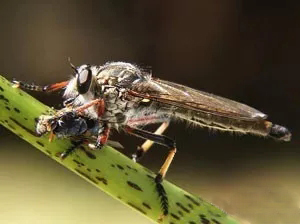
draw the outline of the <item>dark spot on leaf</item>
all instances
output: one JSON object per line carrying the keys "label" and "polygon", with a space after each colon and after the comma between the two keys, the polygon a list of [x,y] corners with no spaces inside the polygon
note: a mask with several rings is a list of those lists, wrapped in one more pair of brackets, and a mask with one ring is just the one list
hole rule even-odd
{"label": "dark spot on leaf", "polygon": [[127,168],[131,170],[135,170],[133,171],[138,172],[138,170],[128,165],[127,164]]}
{"label": "dark spot on leaf", "polygon": [[200,203],[195,200],[195,199],[190,196],[185,194],[184,196],[189,200],[195,205],[200,206]]}
{"label": "dark spot on leaf", "polygon": [[208,210],[208,213],[212,215],[213,216],[217,217],[221,217],[221,215],[210,210]]}
{"label": "dark spot on leaf", "polygon": [[129,202],[127,202],[127,204],[139,211],[144,214],[146,214],[146,212],[142,209],[135,205]]}
{"label": "dark spot on leaf", "polygon": [[180,203],[178,202],[175,204],[184,211],[188,213],[190,213],[190,211]]}
{"label": "dark spot on leaf", "polygon": [[192,204],[189,203],[188,206],[191,210],[192,209],[194,208]]}
{"label": "dark spot on leaf", "polygon": [[81,175],[82,176],[83,176],[91,181],[96,184],[97,184],[99,183],[87,174],[78,169],[75,168],[75,171]]}
{"label": "dark spot on leaf", "polygon": [[151,179],[154,179],[154,177],[148,174],[147,173],[147,177]]}
{"label": "dark spot on leaf", "polygon": [[207,218],[206,220],[206,216],[202,214],[201,216],[200,214],[201,223],[204,224],[211,224],[211,223]]}
{"label": "dark spot on leaf", "polygon": [[150,205],[144,202],[143,201],[142,205],[147,208],[150,209],[152,209]]}
{"label": "dark spot on leaf", "polygon": [[10,109],[7,105],[5,108],[10,111]]}
{"label": "dark spot on leaf", "polygon": [[47,150],[46,151],[47,153],[52,156],[52,155],[51,151]]}
{"label": "dark spot on leaf", "polygon": [[15,112],[20,113],[20,110],[18,108],[14,108]]}
{"label": "dark spot on leaf", "polygon": [[98,169],[96,169],[96,172],[100,172],[100,170]]}
{"label": "dark spot on leaf", "polygon": [[86,156],[91,159],[96,159],[96,156],[84,147],[81,146],[80,149],[85,152]]}
{"label": "dark spot on leaf", "polygon": [[178,220],[180,220],[180,217],[172,213],[169,214],[174,218]]}
{"label": "dark spot on leaf", "polygon": [[9,119],[19,126],[26,130],[27,132],[36,137],[40,137],[38,134],[26,127],[16,120],[14,118],[10,117],[9,118]]}
{"label": "dark spot on leaf", "polygon": [[0,91],[4,92],[4,90],[0,85]]}
{"label": "dark spot on leaf", "polygon": [[113,164],[111,164],[111,167],[115,168],[115,165]]}
{"label": "dark spot on leaf", "polygon": [[128,185],[136,190],[141,191],[143,191],[138,185],[130,181],[127,181],[127,183]]}
{"label": "dark spot on leaf", "polygon": [[96,176],[96,179],[103,183],[103,184],[107,185],[108,184],[107,179]]}
{"label": "dark spot on leaf", "polygon": [[73,158],[73,162],[74,162],[78,165],[80,166],[81,164],[78,160],[74,159]]}
{"label": "dark spot on leaf", "polygon": [[214,219],[211,220],[216,224],[222,224],[220,222]]}
{"label": "dark spot on leaf", "polygon": [[88,170],[86,171],[91,172],[91,169],[89,168],[86,169]]}
{"label": "dark spot on leaf", "polygon": [[6,124],[10,127],[8,128],[10,128],[14,130],[16,130],[16,128],[9,123]]}
{"label": "dark spot on leaf", "polygon": [[5,95],[0,95],[0,100],[2,100],[8,103],[10,101],[8,99],[3,96]]}
{"label": "dark spot on leaf", "polygon": [[124,170],[124,167],[118,164],[117,163],[117,167],[121,170]]}
{"label": "dark spot on leaf", "polygon": [[36,141],[36,143],[43,147],[44,147],[44,144],[42,142],[38,141]]}

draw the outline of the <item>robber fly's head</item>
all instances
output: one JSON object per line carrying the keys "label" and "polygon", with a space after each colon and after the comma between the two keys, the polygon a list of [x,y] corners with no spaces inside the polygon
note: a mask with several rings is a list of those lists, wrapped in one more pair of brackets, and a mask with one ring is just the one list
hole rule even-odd
{"label": "robber fly's head", "polygon": [[93,88],[95,85],[96,78],[94,74],[96,72],[93,70],[93,66],[86,64],[76,67],[71,64],[72,69],[75,71],[73,77],[69,82],[69,83],[66,88],[64,95],[65,98],[69,98],[79,96],[77,95],[82,95],[86,94],[93,93]]}

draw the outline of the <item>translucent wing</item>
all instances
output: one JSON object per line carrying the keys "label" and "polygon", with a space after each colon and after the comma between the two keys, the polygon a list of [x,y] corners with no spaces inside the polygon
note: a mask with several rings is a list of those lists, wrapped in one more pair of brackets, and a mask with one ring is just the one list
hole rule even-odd
{"label": "translucent wing", "polygon": [[198,111],[219,116],[243,120],[263,120],[267,118],[267,116],[261,112],[244,104],[218,96],[208,93],[187,87],[186,86],[154,78],[149,80],[137,83],[135,86],[133,86],[131,94],[137,96],[174,106],[185,109],[189,110]]}

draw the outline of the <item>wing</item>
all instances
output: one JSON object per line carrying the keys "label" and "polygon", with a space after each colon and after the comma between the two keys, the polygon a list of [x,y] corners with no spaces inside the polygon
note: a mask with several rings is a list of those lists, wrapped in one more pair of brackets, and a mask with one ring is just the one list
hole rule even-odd
{"label": "wing", "polygon": [[219,116],[226,117],[234,119],[247,120],[263,120],[267,118],[267,115],[259,111],[244,104],[228,99],[208,93],[187,87],[183,85],[178,84],[167,81],[152,78],[152,79],[138,83],[131,88],[130,94],[137,97],[142,97],[154,101],[159,102],[170,105],[180,108],[190,110],[202,112]]}

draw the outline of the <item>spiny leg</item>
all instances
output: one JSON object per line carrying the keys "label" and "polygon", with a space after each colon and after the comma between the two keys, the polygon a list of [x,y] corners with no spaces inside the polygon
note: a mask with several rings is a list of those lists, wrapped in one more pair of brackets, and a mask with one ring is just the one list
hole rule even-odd
{"label": "spiny leg", "polygon": [[176,152],[176,145],[175,141],[171,139],[166,136],[153,133],[140,129],[133,128],[128,126],[125,126],[125,131],[126,131],[130,134],[134,135],[138,137],[146,139],[169,148],[170,150],[168,155],[158,174],[156,178],[157,182],[161,182],[163,178],[164,178]]}
{"label": "spiny leg", "polygon": [[167,137],[162,135],[158,135],[144,130],[134,128],[127,126],[124,127],[125,131],[126,131],[130,134],[146,139],[150,140],[158,144],[164,145],[170,149],[169,153],[164,163],[155,178],[156,188],[157,191],[160,199],[161,205],[163,212],[162,217],[161,215],[160,220],[162,220],[164,216],[168,215],[169,212],[168,209],[169,206],[167,197],[166,192],[162,184],[162,180],[163,180],[167,172],[176,152],[176,142],[171,139]]}
{"label": "spiny leg", "polygon": [[76,149],[77,148],[86,142],[86,140],[84,139],[76,141],[72,141],[72,146],[63,152],[59,154],[59,157],[63,160],[68,157],[71,153],[73,153]]}
{"label": "spiny leg", "polygon": [[[154,142],[154,141],[147,139],[142,145],[137,147],[137,151],[132,155],[132,158],[134,162],[139,161],[143,156],[152,146]],[[154,133],[154,134],[158,135],[162,135],[168,127],[169,126],[169,122],[163,122],[159,127]]]}
{"label": "spiny leg", "polygon": [[59,90],[65,87],[69,82],[70,81],[65,81],[58,83],[56,83],[44,86],[34,85],[36,84],[30,84],[20,81],[13,80],[14,86],[12,87],[16,88],[20,88],[33,91],[46,92],[50,92]]}

